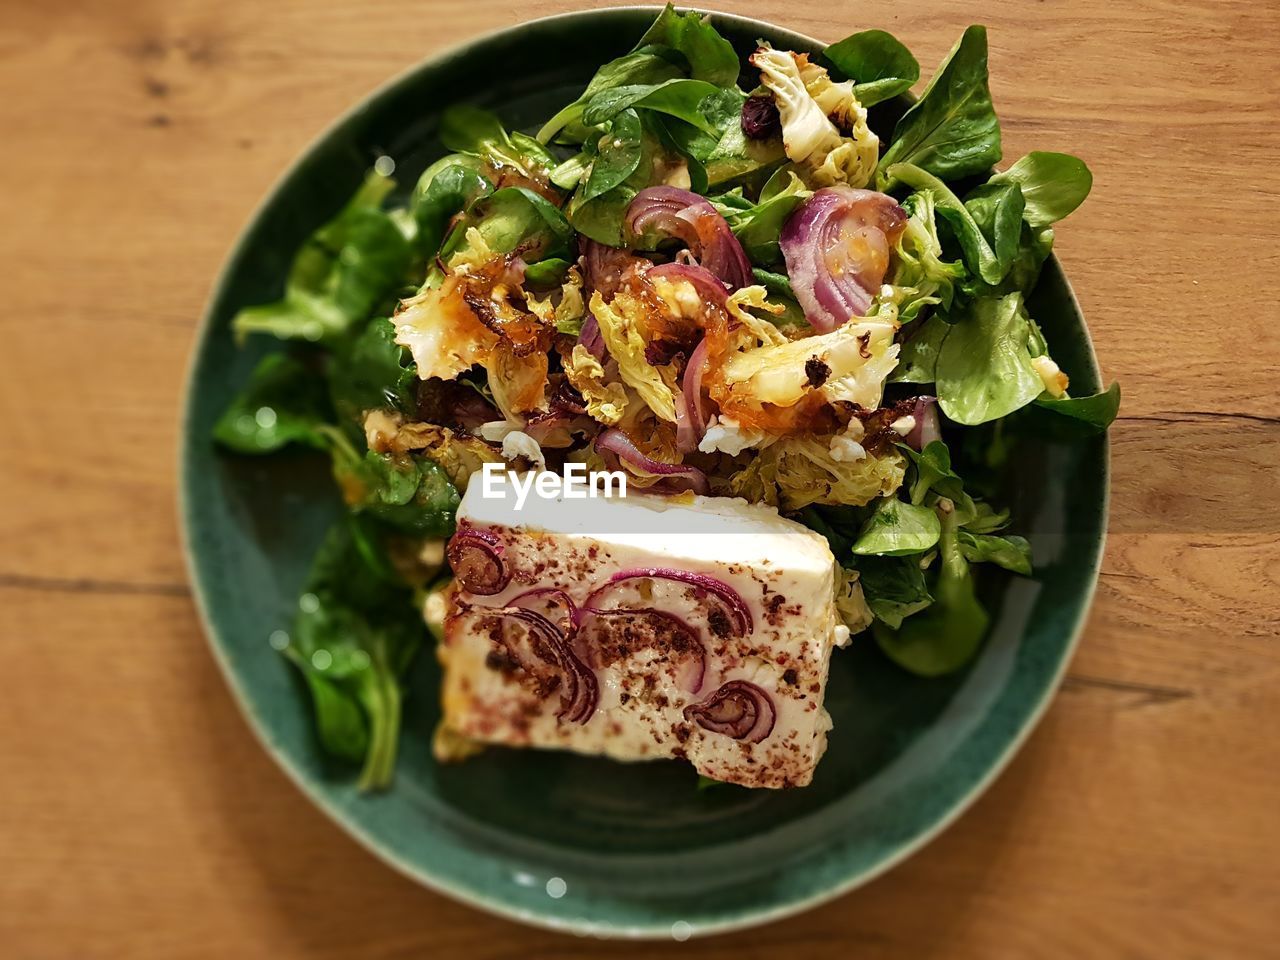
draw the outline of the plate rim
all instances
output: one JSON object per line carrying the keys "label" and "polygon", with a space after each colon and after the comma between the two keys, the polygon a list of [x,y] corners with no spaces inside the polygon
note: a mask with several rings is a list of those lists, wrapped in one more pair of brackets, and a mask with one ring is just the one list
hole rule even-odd
{"label": "plate rim", "polygon": [[[511,906],[504,900],[480,893],[412,863],[348,816],[340,804],[313,788],[300,769],[272,737],[234,667],[215,628],[193,548],[194,507],[188,495],[193,464],[189,452],[195,408],[196,378],[205,343],[213,329],[217,304],[258,225],[284,188],[320,145],[375,101],[429,66],[463,55],[472,47],[526,31],[532,25],[545,25],[564,20],[605,19],[623,12],[658,14],[663,4],[635,4],[560,12],[477,34],[431,53],[375,86],[310,138],[273,182],[245,220],[214,279],[195,328],[183,378],[178,427],[177,516],[183,560],[202,635],[250,732],[294,786],[346,835],[393,870],[433,892],[487,913],[543,929],[582,936],[599,936],[599,925],[589,921],[561,918]],[[841,897],[883,875],[929,844],[965,814],[1002,774],[1040,724],[1058,692],[1079,646],[1096,593],[1108,539],[1111,492],[1111,447],[1109,431],[1102,436],[1099,470],[1103,493],[1099,508],[1099,532],[1092,566],[1058,663],[1022,725],[987,769],[933,824],[882,860],[812,894],[771,908],[746,908],[732,917],[693,925],[691,935],[697,938],[752,928],[800,914]],[[676,4],[679,12],[695,12],[745,28],[760,26],[792,35],[820,48],[825,42],[772,22],[728,12]],[[609,938],[639,941],[674,940],[671,923],[616,925],[608,925]],[[1071,282],[1055,253],[1051,252],[1072,309],[1080,319],[1080,330],[1093,370],[1101,384],[1101,372],[1089,327]]]}

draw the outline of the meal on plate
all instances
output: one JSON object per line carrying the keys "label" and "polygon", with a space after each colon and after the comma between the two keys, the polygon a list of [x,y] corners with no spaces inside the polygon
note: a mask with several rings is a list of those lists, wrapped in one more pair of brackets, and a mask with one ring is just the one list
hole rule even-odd
{"label": "meal on plate", "polygon": [[[1085,200],[1092,176],[1076,157],[1034,151],[1000,171],[1001,135],[988,88],[986,30],[970,26],[913,104],[902,97],[920,76],[911,52],[883,30],[859,32],[813,56],[761,44],[744,62],[704,16],[666,8],[630,53],[602,65],[580,95],[535,130],[519,131],[469,103],[445,108],[438,133],[447,151],[406,190],[393,180],[394,158],[380,157],[356,194],[298,250],[277,302],[241,310],[233,331],[295,341],[290,351],[268,353],[214,430],[217,441],[236,453],[261,454],[298,444],[327,452],[347,510],[320,548],[292,625],[271,638],[305,678],[324,750],[363,765],[360,786],[380,789],[392,781],[407,670],[429,635],[443,668],[442,717],[433,741],[438,760],[461,760],[489,746],[556,748],[623,759],[684,758],[707,780],[764,788],[808,785],[825,749],[830,720],[823,704],[833,647],[870,642],[904,670],[929,678],[964,668],[978,652],[990,623],[975,578],[1033,574],[1029,545],[989,497],[1020,434],[1100,431],[1116,417],[1119,389],[1078,397],[1027,306],[1059,221]],[[559,480],[583,475],[626,486],[575,497]]]}

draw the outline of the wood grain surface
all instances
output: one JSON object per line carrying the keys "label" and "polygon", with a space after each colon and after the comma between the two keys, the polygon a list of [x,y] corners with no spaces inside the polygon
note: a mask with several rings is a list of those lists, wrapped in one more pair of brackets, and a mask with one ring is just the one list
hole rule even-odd
{"label": "wood grain surface", "polygon": [[557,0],[2,0],[0,13],[0,635],[0,956],[18,958],[528,958],[620,956],[939,958],[1243,958],[1280,956],[1280,480],[1278,476],[1280,328],[1280,6],[1273,2],[1130,0],[713,3],[831,40],[871,25],[893,30],[932,66],[971,20],[991,27],[993,86],[1010,158],[1033,148],[1071,150],[1087,160],[1097,176],[1092,199],[1059,230],[1058,250],[1080,295],[1106,376],[1122,381],[1126,402],[1116,429],[1113,528],[1097,601],[1064,691],[1019,758],[976,807],[931,846],[868,887],[811,913],[755,931],[681,944],[605,944],[516,927],[422,890],[374,860],[314,810],[262,753],[236,711],[201,637],[183,572],[175,516],[175,445],[181,384],[198,317],[216,271],[249,214],[287,163],[335,116],[387,78],[449,43],[573,5]]}

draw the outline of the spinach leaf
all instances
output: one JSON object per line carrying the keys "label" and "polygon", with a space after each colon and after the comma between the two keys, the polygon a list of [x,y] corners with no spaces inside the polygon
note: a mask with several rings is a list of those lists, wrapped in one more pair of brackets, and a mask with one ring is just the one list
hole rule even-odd
{"label": "spinach leaf", "polygon": [[441,119],[440,138],[449,150],[478,156],[499,167],[510,167],[526,177],[544,180],[559,162],[538,140],[519,133],[508,134],[496,114],[471,105],[459,104],[446,109]]}
{"label": "spinach leaf", "polygon": [[440,249],[449,225],[456,215],[465,211],[477,200],[493,193],[493,185],[477,168],[471,157],[453,157],[444,164],[434,164],[424,172],[417,185],[410,206],[417,225],[417,247],[419,255],[427,259],[435,258]]}
{"label": "spinach leaf", "polygon": [[920,78],[919,64],[907,48],[892,35],[882,30],[867,30],[853,35],[826,48],[822,55],[847,78],[854,81],[854,96],[862,106],[867,107],[904,93]]}
{"label": "spinach leaf", "polygon": [[601,137],[598,154],[590,164],[589,173],[580,193],[581,202],[587,202],[617,187],[624,182],[636,171],[643,155],[643,131],[640,118],[635,109],[628,107],[614,117],[607,132]]}
{"label": "spinach leaf", "polygon": [[703,101],[719,92],[716,87],[704,81],[682,78],[677,78],[655,85],[622,86],[601,92],[591,99],[583,113],[583,121],[590,126],[597,126],[607,122],[628,108],[648,110],[673,116],[706,133],[716,133],[716,126],[699,110]]}
{"label": "spinach leaf", "polygon": [[1011,294],[1003,299],[983,299],[971,303],[943,339],[936,364],[936,386],[941,409],[952,421],[971,426],[1003,417],[1035,400],[1044,391],[1044,384],[1032,363],[1028,345],[1032,332],[1019,294]]}
{"label": "spinach leaf", "polygon": [[623,246],[622,228],[626,210],[639,191],[654,184],[658,168],[666,166],[670,161],[670,157],[656,133],[647,114],[641,117],[641,159],[633,172],[623,181],[611,189],[591,199],[583,199],[584,185],[581,184],[565,208],[569,223],[579,232],[598,242],[615,247]]}
{"label": "spinach leaf", "polygon": [[929,607],[933,600],[926,583],[919,557],[869,557],[855,557],[855,565],[867,604],[875,618],[893,629],[899,628],[905,619]]}
{"label": "spinach leaf", "polygon": [[904,502],[893,496],[878,501],[875,511],[865,523],[851,551],[856,555],[903,556],[923,553],[937,544],[941,529],[938,517],[933,508]]}
{"label": "spinach leaf", "polygon": [[874,634],[881,649],[893,660],[905,669],[920,676],[932,677],[954,672],[969,662],[977,651],[987,631],[989,617],[977,599],[971,572],[960,545],[958,520],[950,502],[944,499],[938,502],[937,509],[941,526],[939,549],[941,565],[931,591],[935,601],[928,608],[904,621],[895,629],[885,622],[873,623]]}
{"label": "spinach leaf", "polygon": [[950,326],[941,316],[935,313],[911,330],[901,345],[898,364],[890,378],[894,382],[926,384],[934,382],[938,352]]}
{"label": "spinach leaf", "polygon": [[1066,217],[1084,201],[1092,187],[1092,175],[1085,163],[1078,158],[1067,154],[1037,151],[1028,154],[1013,164],[1008,170],[993,176],[989,182],[993,184],[1017,183],[1025,199],[1025,219],[1031,227],[1038,228],[1047,226]]}
{"label": "spinach leaf", "polygon": [[678,52],[688,64],[691,77],[724,87],[736,84],[740,69],[738,57],[732,45],[717,32],[707,16],[694,11],[680,13],[669,3],[638,43],[639,48],[658,46]]}
{"label": "spinach leaf", "polygon": [[393,409],[407,414],[414,413],[417,371],[406,349],[395,342],[395,325],[390,319],[379,319],[369,324],[348,349],[335,355],[330,366],[329,389],[333,406],[342,422],[358,425],[366,411],[374,409]]}
{"label": "spinach leaf", "polygon": [[266,356],[259,362],[246,386],[216,422],[213,432],[215,441],[238,453],[255,454],[271,453],[293,442],[323,449],[328,443],[319,428],[328,418],[322,379],[299,360],[282,353],[274,353]]}
{"label": "spinach leaf", "polygon": [[1045,395],[1036,399],[1036,407],[1070,419],[1081,426],[1084,432],[1097,433],[1107,430],[1118,414],[1121,396],[1119,383],[1113,383],[1108,390],[1086,397],[1071,397],[1053,398]]}
{"label": "spinach leaf", "polygon": [[960,246],[966,264],[983,280],[991,284],[999,283],[1008,272],[1017,249],[1007,238],[1012,210],[1016,210],[1020,219],[1022,211],[1019,200],[1020,193],[1006,186],[1000,198],[992,197],[982,198],[978,206],[984,217],[990,219],[989,227],[994,232],[997,220],[1002,226],[1000,249],[994,248],[970,209],[940,180],[922,169],[909,164],[899,164],[889,168],[890,176],[918,190],[930,192],[934,209],[950,226]]}
{"label": "spinach leaf", "polygon": [[998,536],[974,533],[962,528],[959,533],[959,544],[965,559],[971,563],[992,562],[1005,569],[1029,577],[1032,573],[1030,543],[1020,536]]}
{"label": "spinach leaf", "polygon": [[361,790],[383,789],[391,783],[401,720],[401,679],[421,643],[423,631],[410,591],[394,579],[376,531],[357,518],[346,518],[331,530],[316,558],[293,628],[281,652],[303,672],[311,692],[318,733],[324,750],[339,757],[364,763],[359,782]]}
{"label": "spinach leaf", "polygon": [[278,338],[333,341],[364,321],[405,282],[411,265],[412,253],[409,241],[394,218],[382,210],[383,200],[394,187],[394,181],[373,172],[337,217],[313,233],[296,255],[286,281],[283,299],[275,303],[241,309],[231,324],[238,337],[262,331]]}
{"label": "spinach leaf", "polygon": [[891,145],[881,160],[877,181],[881,190],[886,190],[895,180],[894,165],[912,164],[944,180],[950,180],[981,173],[1001,159],[1001,137],[988,86],[986,28],[974,25],[967,29],[915,104],[905,113],[895,128]]}

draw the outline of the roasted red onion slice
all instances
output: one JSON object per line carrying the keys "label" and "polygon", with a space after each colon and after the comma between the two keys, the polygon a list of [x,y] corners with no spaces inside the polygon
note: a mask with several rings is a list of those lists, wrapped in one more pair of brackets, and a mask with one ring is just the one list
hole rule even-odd
{"label": "roasted red onion slice", "polygon": [[625,225],[631,237],[669,237],[682,241],[700,264],[735,290],[750,285],[752,276],[750,262],[724,218],[707,199],[690,191],[668,186],[657,186],[644,189],[637,194],[627,211]]}
{"label": "roasted red onion slice", "polygon": [[649,278],[661,278],[673,283],[685,281],[692,285],[701,302],[714,304],[722,308],[726,306],[729,292],[724,282],[708,269],[698,265],[673,262],[655,266],[648,273]]}
{"label": "roasted red onion slice", "polygon": [[508,606],[534,611],[555,625],[567,620],[570,625],[575,625],[578,620],[578,609],[568,594],[559,589],[551,587],[542,587],[526,591],[508,601]]}
{"label": "roasted red onion slice", "polygon": [[623,432],[615,428],[609,428],[602,431],[594,441],[595,449],[603,454],[608,453],[646,473],[661,477],[665,489],[675,492],[690,490],[699,494],[709,493],[709,483],[705,474],[700,470],[692,466],[665,463],[654,459],[641,452]]}
{"label": "roasted red onion slice", "polygon": [[855,317],[864,316],[883,281],[889,265],[890,252],[906,224],[907,214],[893,198],[877,192],[840,186],[819,190],[788,219],[779,239],[794,292],[812,326],[820,333],[830,332]]}
{"label": "roasted red onion slice", "polygon": [[706,672],[706,650],[696,630],[674,614],[651,608],[630,608],[613,610],[583,609],[581,625],[574,637],[574,653],[585,663],[595,667],[604,667],[648,648],[658,649],[673,666],[675,683],[678,689],[693,694],[700,692]]}
{"label": "roasted red onion slice", "polygon": [[632,581],[643,578],[672,581],[692,587],[697,591],[718,601],[725,614],[725,631],[716,630],[716,624],[712,623],[713,633],[727,632],[738,637],[746,637],[752,632],[754,625],[750,609],[739,593],[732,587],[719,579],[706,574],[670,568],[649,567],[625,570],[614,574],[607,583],[592,592],[583,605],[584,609],[598,610],[606,608],[607,594]]}
{"label": "roasted red onion slice", "polygon": [[498,537],[491,533],[466,527],[458,530],[449,541],[446,552],[448,561],[456,579],[469,592],[479,595],[492,595],[501,591],[509,583],[510,576],[501,557],[502,547]]}
{"label": "roasted red onion slice", "polygon": [[702,702],[685,707],[684,717],[707,730],[749,743],[759,743],[771,734],[776,718],[776,711],[768,693],[754,684],[744,680],[732,680],[722,685],[712,696]]}
{"label": "roasted red onion slice", "polygon": [[695,438],[693,448],[697,447],[706,431],[709,416],[706,409],[702,386],[708,350],[708,341],[704,338],[690,355],[682,376],[682,390],[685,410],[691,432]]}
{"label": "roasted red onion slice", "polygon": [[524,638],[513,637],[505,630],[499,634],[504,649],[515,662],[539,683],[540,689],[549,687],[549,679],[554,678],[559,681],[561,705],[556,717],[575,723],[585,723],[594,713],[598,700],[598,685],[594,673],[583,664],[569,647],[562,632],[546,617],[530,609],[510,607],[483,612],[503,619],[516,621],[525,628]]}
{"label": "roasted red onion slice", "polygon": [[904,438],[904,443],[921,452],[929,443],[941,439],[936,397],[917,397],[911,413],[915,422],[913,428]]}

